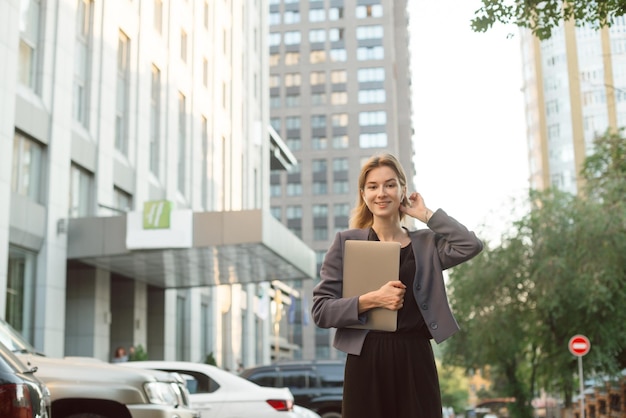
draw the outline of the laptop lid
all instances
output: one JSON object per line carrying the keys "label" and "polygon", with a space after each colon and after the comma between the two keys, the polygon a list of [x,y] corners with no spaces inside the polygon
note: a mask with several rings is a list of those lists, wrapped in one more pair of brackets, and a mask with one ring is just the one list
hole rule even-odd
{"label": "laptop lid", "polygon": [[[343,291],[343,297],[359,296],[368,292],[378,289],[390,280],[398,280],[400,259],[400,243],[396,242],[369,241],[363,240],[346,240],[344,248]],[[389,331],[397,331],[397,312],[383,308],[375,308],[367,312],[367,320],[365,324],[349,326],[353,328]]]}

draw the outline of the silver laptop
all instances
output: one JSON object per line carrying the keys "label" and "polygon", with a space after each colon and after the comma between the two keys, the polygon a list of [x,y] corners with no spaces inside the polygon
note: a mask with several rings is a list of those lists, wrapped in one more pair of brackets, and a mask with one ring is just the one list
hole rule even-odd
{"label": "silver laptop", "polygon": [[[343,289],[343,297],[349,297],[358,296],[379,288],[390,280],[398,280],[399,276],[400,252],[400,243],[396,242],[368,241],[360,240],[346,240],[344,250]],[[367,312],[367,320],[365,324],[352,326],[349,328],[354,328],[387,331],[397,331],[397,312],[383,308],[375,308]]]}

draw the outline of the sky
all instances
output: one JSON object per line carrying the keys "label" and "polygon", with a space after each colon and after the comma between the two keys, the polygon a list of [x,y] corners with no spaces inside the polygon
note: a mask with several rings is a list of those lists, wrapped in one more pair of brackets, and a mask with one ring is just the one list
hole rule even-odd
{"label": "sky", "polygon": [[517,29],[500,25],[485,33],[473,33],[470,28],[470,20],[481,5],[481,0],[409,0],[408,10],[410,14],[413,117],[415,149],[416,187],[430,209],[440,208],[489,241],[497,241],[513,220],[521,218],[520,206],[513,203],[515,199],[523,198],[528,189],[528,167],[525,120],[523,104],[520,41]]}

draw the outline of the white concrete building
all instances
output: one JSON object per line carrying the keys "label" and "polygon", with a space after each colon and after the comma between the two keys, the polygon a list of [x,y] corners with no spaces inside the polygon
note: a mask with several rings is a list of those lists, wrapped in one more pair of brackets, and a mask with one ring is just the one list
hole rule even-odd
{"label": "white concrete building", "polygon": [[310,279],[315,276],[315,253],[269,214],[269,170],[288,166],[296,161],[269,126],[268,89],[267,4],[265,0],[115,0],[5,0],[0,3],[0,53],[3,58],[0,73],[0,215],[0,315],[49,356],[84,355],[109,360],[116,346],[142,345],[151,358],[203,361],[210,352],[224,369],[267,362],[272,354],[272,318],[259,296],[272,294],[283,280]]}

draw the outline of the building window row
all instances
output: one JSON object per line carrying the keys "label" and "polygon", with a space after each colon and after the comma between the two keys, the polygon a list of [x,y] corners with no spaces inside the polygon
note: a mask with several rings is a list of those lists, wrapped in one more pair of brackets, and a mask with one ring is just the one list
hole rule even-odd
{"label": "building window row", "polygon": [[[322,8],[310,8],[308,15],[309,22],[337,21],[344,18],[344,7],[331,7],[327,10]],[[283,13],[281,22],[281,12],[271,12],[269,19],[270,25],[289,24],[295,24],[301,22],[300,12],[296,10],[288,10]],[[374,18],[378,18],[383,16],[383,6],[380,4],[371,4],[367,5],[360,5],[355,8],[355,17],[359,19]],[[275,4],[280,4],[280,0],[270,0],[270,5]],[[297,1],[289,0],[284,3],[297,3]]]}

